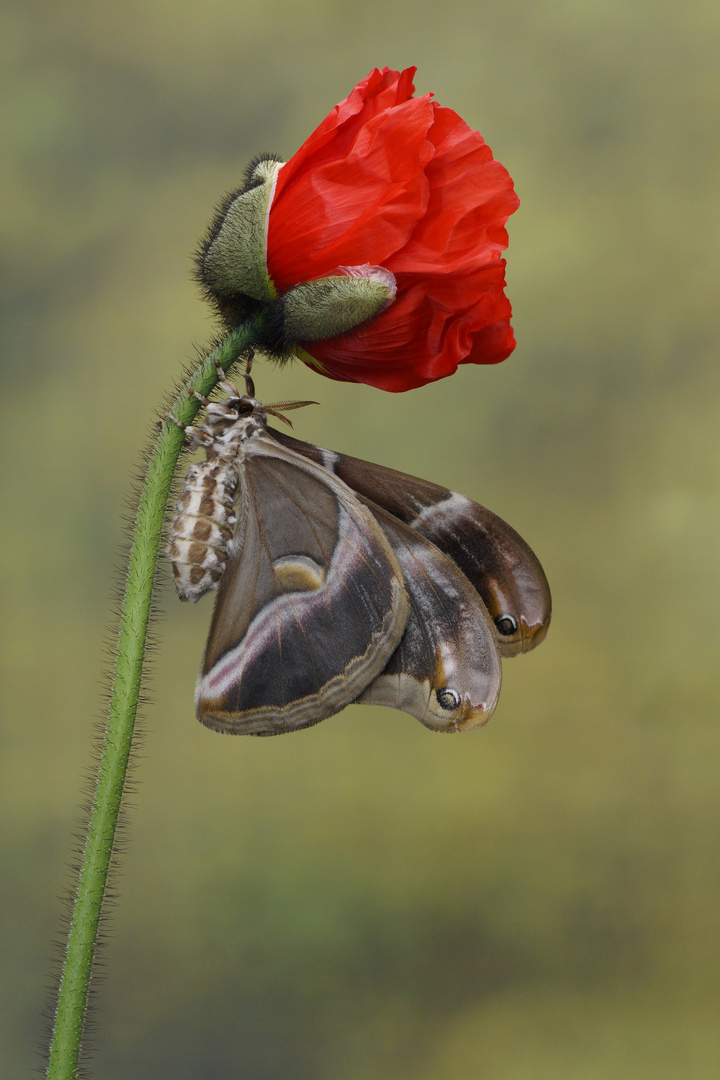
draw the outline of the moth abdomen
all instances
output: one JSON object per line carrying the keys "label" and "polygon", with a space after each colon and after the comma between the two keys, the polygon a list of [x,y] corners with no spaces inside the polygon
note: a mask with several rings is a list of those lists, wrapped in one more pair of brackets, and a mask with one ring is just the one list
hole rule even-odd
{"label": "moth abdomen", "polygon": [[235,509],[239,480],[236,465],[218,459],[191,466],[177,504],[177,514],[171,522],[166,552],[171,561],[173,578],[179,599],[195,603],[205,592],[216,588],[225,568],[232,544],[237,520]]}

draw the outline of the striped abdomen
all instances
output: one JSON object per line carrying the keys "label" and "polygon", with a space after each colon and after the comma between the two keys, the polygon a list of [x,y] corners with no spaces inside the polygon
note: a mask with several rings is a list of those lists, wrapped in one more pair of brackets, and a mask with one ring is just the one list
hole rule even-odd
{"label": "striped abdomen", "polygon": [[235,505],[238,487],[238,473],[234,464],[216,458],[190,466],[182,492],[177,503],[177,513],[170,526],[166,553],[172,562],[172,574],[179,599],[194,603],[206,592],[216,588],[225,568],[232,543],[236,522]]}

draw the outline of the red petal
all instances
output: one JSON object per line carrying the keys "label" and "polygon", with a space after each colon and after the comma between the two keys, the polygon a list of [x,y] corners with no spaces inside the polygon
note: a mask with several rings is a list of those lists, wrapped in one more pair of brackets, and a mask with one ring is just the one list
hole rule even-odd
{"label": "red petal", "polygon": [[330,378],[363,382],[390,390],[406,390],[452,373],[460,363],[498,363],[514,349],[510,305],[504,294],[504,261],[499,254],[508,245],[505,223],[518,204],[510,176],[480,137],[453,111],[431,102],[431,95],[413,99],[413,68],[400,73],[386,69],[372,71],[325,119],[287,164],[280,169],[270,214],[267,258],[270,275],[281,293],[299,282],[331,274],[340,265],[379,264],[396,275],[398,287],[396,301],[374,320],[339,338],[315,343],[308,349]]}
{"label": "red petal", "polygon": [[468,275],[447,275],[398,278],[397,300],[382,314],[353,333],[302,347],[322,364],[324,374],[337,380],[363,382],[386,390],[403,391],[452,374],[460,363],[498,363],[509,355],[516,343],[509,322],[512,308],[503,291],[505,262],[500,258],[495,265],[482,268]]}
{"label": "red petal", "polygon": [[280,170],[271,212],[268,239],[268,270],[273,281],[281,293],[300,281],[322,276],[339,264],[381,263],[405,244],[426,210],[429,188],[423,169],[435,150],[425,135],[433,122],[432,104],[427,97],[410,100],[363,123],[341,156],[313,163],[296,176],[295,183],[285,184],[285,165]]}
{"label": "red petal", "polygon": [[435,122],[428,135],[436,147],[435,155],[426,168],[426,176],[430,185],[430,196],[425,216],[418,224],[405,248],[391,259],[393,272],[407,271],[435,273],[441,268],[464,272],[496,261],[500,251],[507,247],[506,221],[519,204],[511,179],[506,169],[492,158],[491,151],[478,132],[474,131],[452,110],[435,105]]}
{"label": "red petal", "polygon": [[414,91],[413,78],[416,68],[412,67],[400,73],[385,68],[381,70],[375,69],[353,89],[350,95],[335,107],[283,168],[279,186],[280,190],[292,181],[296,172],[307,169],[310,158],[319,159],[328,143],[332,143],[331,157],[342,156],[352,143],[359,129],[377,114],[411,99]]}

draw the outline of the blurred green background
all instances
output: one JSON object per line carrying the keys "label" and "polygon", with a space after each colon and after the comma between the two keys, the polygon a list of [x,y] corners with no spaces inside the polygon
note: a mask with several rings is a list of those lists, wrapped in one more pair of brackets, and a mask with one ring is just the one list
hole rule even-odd
{"label": "blurred green background", "polygon": [[325,381],[303,368],[256,371],[263,399],[315,396],[323,404],[296,416],[298,436],[450,485],[490,506],[524,534],[545,564],[556,606],[548,641],[533,655],[507,663],[500,705],[488,728],[462,737],[439,737],[401,713],[357,707],[297,736],[266,740],[220,738],[194,721],[193,688],[212,605],[180,606],[164,581],[151,688],[104,963],[94,1067],[103,1079],[316,1080],[571,1080],[705,1078],[720,1075],[720,823],[718,676],[720,473],[717,341],[720,9],[714,1],[511,0],[349,4],[336,0],[189,3],[14,0],[0,15],[2,152],[3,636],[1,986],[0,1075],[26,1076],[35,1064],[50,960],[90,756],[92,720],[102,714],[103,664],[128,495],[156,405],[213,328],[190,277],[190,255],[220,194],[235,185],[249,156],[268,149],[289,157],[332,106],[374,66],[419,66],[416,83],[480,130],[513,176],[523,205],[511,220],[508,278],[519,347],[508,361],[399,396]]}

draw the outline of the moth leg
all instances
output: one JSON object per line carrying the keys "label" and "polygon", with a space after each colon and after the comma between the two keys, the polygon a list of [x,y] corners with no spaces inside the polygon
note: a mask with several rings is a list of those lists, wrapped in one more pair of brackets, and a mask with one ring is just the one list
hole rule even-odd
{"label": "moth leg", "polygon": [[254,357],[254,352],[252,349],[248,355],[246,362],[244,377],[246,386],[246,395],[252,398],[255,398],[255,389],[254,382],[250,375],[252,369]]}
{"label": "moth leg", "polygon": [[165,419],[169,420],[182,430],[187,434],[193,427],[186,425],[181,422],[170,412],[165,412]]}
{"label": "moth leg", "polygon": [[185,433],[191,447],[195,448],[200,446],[205,447],[211,446],[213,442],[213,438],[210,432],[203,428],[196,428],[191,425],[185,425],[169,412],[165,414],[165,418],[173,423]]}
{"label": "moth leg", "polygon": [[241,396],[232,382],[228,379],[224,370],[216,360],[216,367],[218,378],[218,384],[230,398],[238,398]]}
{"label": "moth leg", "polygon": [[[218,379],[218,384],[225,392],[229,397],[238,398],[241,396],[237,388],[228,378],[226,373],[217,360],[215,360]],[[253,353],[251,353],[246,362],[245,379],[247,396],[254,397],[255,392],[253,382],[249,375],[252,364]]]}

